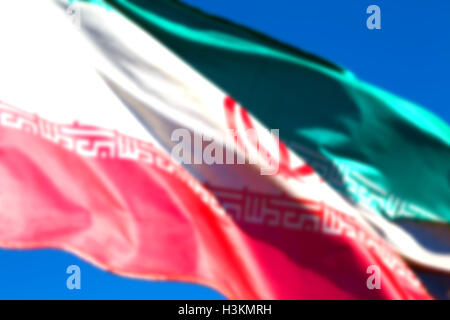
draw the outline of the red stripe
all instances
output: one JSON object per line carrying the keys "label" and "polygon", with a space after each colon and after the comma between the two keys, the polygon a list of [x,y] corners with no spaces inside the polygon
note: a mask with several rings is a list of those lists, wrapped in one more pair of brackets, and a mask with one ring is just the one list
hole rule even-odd
{"label": "red stripe", "polygon": [[[58,125],[21,111],[4,108],[0,110],[0,195],[2,202],[0,209],[0,246],[10,248],[53,247],[71,251],[106,269],[125,275],[146,278],[192,281],[209,285],[231,298],[368,298],[429,298],[422,286],[415,287],[386,266],[378,251],[370,248],[369,243],[382,249],[383,253],[396,261],[396,267],[405,273],[411,272],[382,240],[342,214],[310,201],[289,198],[285,195],[271,195],[208,185],[209,192],[182,168],[171,161],[168,155],[149,144],[108,130],[85,126],[82,136],[65,129],[79,129],[80,125]],[[382,290],[368,290],[366,286],[366,266],[377,263],[383,271]],[[342,234],[334,236],[321,232],[331,216],[329,223],[343,222],[347,228]],[[236,220],[220,214],[225,207]],[[351,229],[356,231],[360,240],[351,238]],[[319,224],[310,224],[314,218]],[[298,222],[305,219],[300,228]]]}

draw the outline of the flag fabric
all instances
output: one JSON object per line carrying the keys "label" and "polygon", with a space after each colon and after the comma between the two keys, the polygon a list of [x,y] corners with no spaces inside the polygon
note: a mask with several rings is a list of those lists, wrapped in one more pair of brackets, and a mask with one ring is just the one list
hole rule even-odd
{"label": "flag fabric", "polygon": [[[328,76],[333,82],[347,77],[349,86],[358,81],[347,73],[312,57],[294,58],[299,54],[292,49],[274,50],[267,39],[256,40],[230,24],[228,35],[211,29],[210,19],[175,2],[152,1],[148,8],[143,2],[115,1],[5,1],[0,4],[0,192],[3,206],[0,210],[0,246],[7,248],[58,248],[70,251],[104,269],[126,276],[148,279],[188,281],[207,285],[234,299],[354,298],[377,299],[427,299],[431,297],[401,256],[446,271],[448,255],[428,251],[399,225],[352,202],[334,189],[304,156],[264,129],[277,128],[283,141],[296,131],[301,137],[307,130],[294,130],[294,116],[289,123],[286,105],[268,121],[259,112],[268,108],[268,101],[247,110],[244,95],[260,94],[260,88],[249,89],[245,82],[252,69],[250,61],[259,59],[251,50],[276,62],[286,60],[277,72],[291,74],[289,61],[311,69],[307,74],[312,80]],[[409,132],[415,128],[424,142],[434,141],[428,152],[438,159],[445,159],[448,127],[427,114],[421,127],[397,113],[390,126],[398,125]],[[235,85],[242,81],[241,92],[214,78],[213,73],[236,68],[233,61],[242,61],[243,77],[234,72]],[[437,193],[434,219],[423,215],[417,219],[446,222],[444,193]],[[180,156],[193,160],[182,162],[173,155],[182,137],[193,142],[193,148]],[[368,278],[373,266],[381,272],[381,289],[371,288]],[[363,97],[366,86],[362,84],[360,96],[354,93],[355,101],[373,100],[387,105],[381,97]],[[352,152],[333,153],[324,147],[324,156],[339,155],[344,162]],[[163,18],[163,12],[186,21],[185,26]],[[342,123],[358,132],[357,126],[341,114]],[[330,145],[338,132],[330,122]],[[222,69],[207,69],[220,64],[217,56],[224,53]],[[379,233],[379,226],[386,230],[394,229],[384,239]],[[342,147],[350,145],[353,134],[342,141]],[[369,134],[360,136],[362,149],[367,142]],[[363,166],[355,153],[353,166]],[[227,40],[237,46],[233,50],[226,46]],[[270,87],[276,95],[285,89]],[[413,254],[408,254],[404,242],[408,243]],[[231,155],[230,163],[219,162]],[[246,159],[245,163],[234,163],[238,159]],[[224,71],[224,78],[234,75]]]}
{"label": "flag fabric", "polygon": [[[137,23],[209,79],[236,99],[268,128],[281,128],[280,137],[336,190],[349,201],[360,208],[366,219],[382,232],[384,238],[406,257],[418,265],[448,273],[450,269],[450,179],[450,127],[443,121],[419,106],[361,81],[350,72],[338,66],[269,38],[253,31],[205,14],[178,1],[150,1],[111,0],[106,2]],[[417,185],[427,186],[425,191]]]}

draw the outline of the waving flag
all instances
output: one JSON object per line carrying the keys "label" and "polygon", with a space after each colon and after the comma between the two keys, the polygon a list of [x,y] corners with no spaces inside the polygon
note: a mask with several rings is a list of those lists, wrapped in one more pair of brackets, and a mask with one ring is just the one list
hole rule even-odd
{"label": "waving flag", "polygon": [[[398,124],[406,132],[415,132],[424,142],[433,141],[428,153],[437,163],[432,165],[427,158],[416,159],[428,165],[422,169],[433,168],[448,155],[448,127],[415,106],[370,88],[339,68],[276,43],[192,11],[175,2],[154,1],[150,2],[108,1],[67,2],[63,1],[27,2],[27,11],[22,10],[22,1],[11,1],[0,4],[0,177],[0,188],[3,205],[0,211],[0,246],[7,248],[58,248],[70,251],[103,268],[122,275],[150,279],[191,281],[212,286],[230,298],[312,298],[425,299],[430,297],[420,282],[396,251],[422,265],[449,272],[449,255],[431,252],[420,245],[409,231],[383,218],[384,211],[360,206],[339,193],[301,151],[292,149],[264,129],[277,128],[283,141],[293,140],[301,149],[315,144],[328,162],[347,163],[366,181],[374,171],[383,179],[390,174],[381,163],[389,157],[373,157],[374,163],[363,163],[372,151],[392,147],[371,139],[373,128],[392,135],[392,139],[411,152],[405,134],[391,127]],[[419,208],[411,215],[422,220],[447,222],[445,190],[437,192],[434,204],[425,196],[406,208]],[[357,120],[342,111],[331,118],[318,117],[320,101],[334,101],[337,110],[347,110],[349,104],[360,111]],[[382,287],[375,291],[367,284],[368,270],[374,266],[382,272]],[[282,81],[292,81],[288,87],[261,90],[275,74],[283,74]],[[181,138],[193,142],[192,148],[175,156]],[[301,95],[299,78],[313,83],[309,93]],[[302,114],[294,117],[287,114],[299,100]],[[420,127],[403,110],[422,115]],[[268,61],[267,75],[261,77],[256,70]],[[391,126],[380,126],[381,112],[388,118]],[[253,90],[247,85],[254,76],[261,80],[255,81]],[[318,102],[308,109],[315,92]],[[401,199],[413,199],[407,189]],[[390,231],[382,237],[378,232],[379,228]],[[265,118],[270,104],[272,117]],[[275,97],[284,92],[286,100]],[[387,218],[400,217],[397,211]]]}

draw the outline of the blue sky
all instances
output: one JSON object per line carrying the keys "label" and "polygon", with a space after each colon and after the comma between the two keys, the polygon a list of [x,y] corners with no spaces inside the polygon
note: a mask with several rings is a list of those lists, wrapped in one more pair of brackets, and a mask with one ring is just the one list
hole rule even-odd
{"label": "blue sky", "polygon": [[[261,31],[278,39],[314,53],[350,69],[360,78],[422,105],[450,123],[450,100],[448,94],[450,90],[450,26],[448,19],[450,12],[450,1],[442,0],[412,1],[403,0],[389,1],[374,0],[370,1],[356,0],[318,0],[314,1],[294,0],[229,0],[225,1],[203,0],[184,0],[188,3],[209,12]],[[142,299],[210,299],[223,298],[220,294],[206,287],[191,284],[132,280],[110,274],[89,265],[71,254],[54,250],[36,250],[22,251],[0,250],[0,299],[13,298],[27,298],[44,299],[48,298],[75,299],[109,298]],[[367,30],[365,9],[373,3],[381,7],[381,30]],[[81,267],[81,290],[67,290],[66,285],[66,267],[73,264]]]}

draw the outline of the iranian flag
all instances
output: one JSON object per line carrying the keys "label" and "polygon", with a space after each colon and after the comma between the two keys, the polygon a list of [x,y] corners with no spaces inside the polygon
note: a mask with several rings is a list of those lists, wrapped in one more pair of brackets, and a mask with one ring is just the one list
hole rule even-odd
{"label": "iranian flag", "polygon": [[[409,265],[450,273],[449,250],[434,251],[420,241],[441,229],[439,237],[433,237],[432,246],[448,244],[449,194],[445,186],[450,155],[450,130],[446,124],[417,106],[361,82],[349,72],[337,66],[253,32],[195,11],[176,1],[0,1],[0,246],[4,248],[56,248],[72,252],[97,266],[120,275],[144,279],[185,281],[208,285],[231,299],[427,299],[431,297]],[[407,172],[418,174],[422,187],[406,179]]]}

